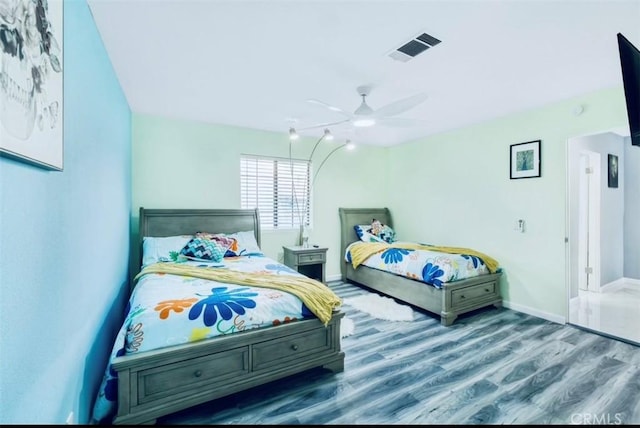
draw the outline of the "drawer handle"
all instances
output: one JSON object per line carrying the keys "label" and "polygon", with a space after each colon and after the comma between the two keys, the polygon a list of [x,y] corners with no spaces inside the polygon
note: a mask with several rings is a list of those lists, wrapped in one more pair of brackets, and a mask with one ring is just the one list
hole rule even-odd
{"label": "drawer handle", "polygon": [[197,377],[201,377],[202,375],[202,371],[200,370],[198,370],[194,372],[194,376]]}
{"label": "drawer handle", "polygon": [[298,349],[298,345],[294,344],[290,347],[295,351],[299,350]]}
{"label": "drawer handle", "polygon": [[466,297],[464,295],[460,295],[460,298],[463,299]]}
{"label": "drawer handle", "polygon": [[487,288],[485,288],[485,292],[487,292],[487,293],[491,291]]}

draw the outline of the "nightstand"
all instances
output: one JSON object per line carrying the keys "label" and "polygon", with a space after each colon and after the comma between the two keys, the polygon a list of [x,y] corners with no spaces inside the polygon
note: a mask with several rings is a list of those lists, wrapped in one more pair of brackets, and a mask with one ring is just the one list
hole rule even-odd
{"label": "nightstand", "polygon": [[312,247],[304,248],[300,246],[284,246],[284,264],[289,267],[308,277],[312,278],[324,283],[325,281],[325,271],[326,253],[329,248],[323,247],[316,248]]}

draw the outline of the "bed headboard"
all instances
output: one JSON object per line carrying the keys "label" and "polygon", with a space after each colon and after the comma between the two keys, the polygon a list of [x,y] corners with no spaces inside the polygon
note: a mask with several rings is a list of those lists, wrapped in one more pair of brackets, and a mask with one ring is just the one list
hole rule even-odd
{"label": "bed headboard", "polygon": [[339,208],[340,221],[341,225],[340,266],[343,281],[346,277],[346,261],[344,261],[344,254],[347,246],[353,242],[359,239],[355,231],[354,226],[360,224],[370,224],[374,218],[387,225],[393,228],[391,216],[388,208]]}
{"label": "bed headboard", "polygon": [[258,209],[146,209],[140,206],[139,225],[139,238],[140,258],[137,263],[140,267],[142,262],[142,245],[143,237],[148,236],[160,237],[182,235],[193,235],[198,232],[225,233],[253,230],[257,244],[261,245],[259,216]]}

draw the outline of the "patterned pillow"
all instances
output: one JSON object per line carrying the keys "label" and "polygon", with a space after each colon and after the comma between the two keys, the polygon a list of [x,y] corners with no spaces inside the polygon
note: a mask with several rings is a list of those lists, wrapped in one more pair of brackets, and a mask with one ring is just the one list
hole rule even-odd
{"label": "patterned pillow", "polygon": [[253,231],[242,231],[231,234],[225,234],[221,233],[215,234],[200,232],[196,234],[196,237],[201,237],[207,239],[215,240],[219,245],[225,249],[224,257],[233,257],[253,254],[258,255],[264,254],[258,245]]}
{"label": "patterned pillow", "polygon": [[236,255],[230,250],[233,247],[237,246],[235,239],[227,236],[227,235],[220,233],[215,234],[206,232],[197,232],[195,236],[196,237],[215,241],[224,251],[224,257],[228,257]]}
{"label": "patterned pillow", "polygon": [[390,226],[382,224],[379,220],[373,219],[371,226],[371,233],[385,242],[389,243],[393,243],[396,239],[395,238],[395,232]]}
{"label": "patterned pillow", "polygon": [[183,247],[180,253],[190,259],[197,260],[202,260],[218,262],[222,261],[225,251],[226,250],[218,245],[216,241],[198,237],[194,237]]}
{"label": "patterned pillow", "polygon": [[354,225],[354,229],[360,240],[364,242],[385,242],[380,238],[371,233],[371,225]]}

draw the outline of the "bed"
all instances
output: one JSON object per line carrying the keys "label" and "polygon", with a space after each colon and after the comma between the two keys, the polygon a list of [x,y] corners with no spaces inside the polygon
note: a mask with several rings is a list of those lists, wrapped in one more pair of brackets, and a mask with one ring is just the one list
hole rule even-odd
{"label": "bed", "polygon": [[[178,276],[150,271],[146,274],[147,264],[143,263],[143,237],[166,237],[191,236],[203,231],[230,234],[251,231],[258,248],[260,244],[260,224],[257,210],[215,209],[140,209],[140,264],[143,269],[130,298],[129,306],[137,305],[129,310],[118,337],[127,337],[127,347],[143,346],[155,338],[169,345],[125,353],[117,339],[94,409],[94,422],[110,424],[154,424],[159,417],[202,403],[316,367],[323,367],[334,372],[341,372],[344,368],[344,354],[341,350],[340,321],[343,315],[338,304],[332,305],[323,322],[311,312],[282,320],[280,316],[269,326],[247,328],[221,327],[223,312],[218,301],[202,308],[202,322],[211,327],[205,330],[227,331],[214,337],[189,338],[186,344],[184,337],[168,328],[159,332],[156,327],[138,331],[124,325],[133,316],[151,286],[156,285],[155,289],[168,288],[166,280]],[[228,262],[240,263],[251,258],[269,269],[283,271],[269,274],[290,280],[313,281],[287,267],[260,255],[230,257]],[[291,299],[298,299],[293,294],[258,286],[252,288],[241,285],[240,295],[246,296],[248,291],[267,293],[265,300],[280,300],[285,308]],[[239,285],[212,281],[204,277],[180,279],[188,287],[210,286],[231,290]],[[172,302],[170,307],[156,307],[156,318],[169,317],[188,311]],[[240,299],[231,302],[230,307],[239,313],[250,312],[248,308],[257,309],[256,303]],[[196,269],[226,274],[226,261],[216,266],[200,265]],[[232,316],[223,317],[237,326],[247,321],[238,322],[240,315],[228,311]],[[173,268],[178,263],[148,263],[150,267]],[[185,299],[192,309],[202,302],[194,303],[196,299]],[[195,262],[189,261],[178,268],[191,269]],[[114,402],[106,401],[110,386]],[[113,406],[111,416],[105,419],[109,405]],[[215,306],[217,310],[206,312]]]}
{"label": "bed", "polygon": [[348,247],[359,239],[354,228],[357,225],[370,224],[375,219],[393,228],[392,219],[388,208],[339,208],[339,212],[341,227],[341,275],[343,281],[350,281],[430,312],[440,316],[441,324],[445,326],[451,325],[459,315],[481,308],[492,305],[498,307],[503,303],[499,291],[499,282],[501,275],[501,269],[494,273],[490,272],[470,278],[449,282],[444,282],[438,287],[429,285],[424,282],[362,265],[355,268],[346,260],[345,256]]}

